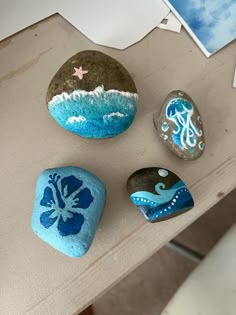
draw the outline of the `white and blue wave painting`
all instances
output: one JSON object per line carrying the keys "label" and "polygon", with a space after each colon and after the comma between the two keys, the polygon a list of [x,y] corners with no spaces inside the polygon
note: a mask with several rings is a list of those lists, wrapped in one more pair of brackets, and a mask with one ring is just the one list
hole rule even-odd
{"label": "white and blue wave painting", "polygon": [[223,47],[232,41],[236,38],[236,0],[185,0],[187,1],[179,0],[166,0],[184,21],[202,44],[210,54],[215,52]]}
{"label": "white and blue wave painting", "polygon": [[59,95],[54,96],[48,105],[49,112],[60,125],[66,129],[83,137],[88,138],[94,137],[99,138],[108,138],[119,134],[126,130],[131,124],[135,116],[137,109],[137,103],[138,95],[134,93],[112,90],[105,91],[103,86],[99,86],[93,91],[76,90],[69,94],[65,92]]}
{"label": "white and blue wave painting", "polygon": [[140,191],[133,193],[130,197],[134,204],[139,207],[144,216],[148,221],[153,222],[167,218],[170,216],[174,216],[180,213],[180,212],[184,212],[190,209],[195,205],[190,192],[182,180],[181,179],[170,188],[165,190],[165,183],[160,182],[155,185],[155,190],[157,194],[152,193],[147,191]]}

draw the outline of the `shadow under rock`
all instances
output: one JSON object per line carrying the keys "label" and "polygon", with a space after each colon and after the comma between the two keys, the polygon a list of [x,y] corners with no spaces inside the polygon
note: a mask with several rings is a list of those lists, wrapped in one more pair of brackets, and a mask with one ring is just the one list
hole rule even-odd
{"label": "shadow under rock", "polygon": [[191,271],[195,268],[196,264],[171,250],[164,247],[161,249],[144,263],[94,303],[94,315],[148,315],[160,315],[162,311],[175,292]]}
{"label": "shadow under rock", "polygon": [[[180,244],[185,246],[198,253],[205,256],[213,247],[217,242],[236,221],[236,189],[235,189],[223,199],[221,200],[207,212],[191,225],[176,237],[174,240]],[[219,194],[218,197],[222,198],[223,196]]]}

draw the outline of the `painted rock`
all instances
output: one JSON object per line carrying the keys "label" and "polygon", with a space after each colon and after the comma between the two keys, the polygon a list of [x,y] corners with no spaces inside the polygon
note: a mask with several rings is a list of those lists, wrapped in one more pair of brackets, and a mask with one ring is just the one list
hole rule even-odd
{"label": "painted rock", "polygon": [[175,174],[168,170],[156,167],[152,167],[148,168],[144,168],[137,171],[130,176],[127,182],[127,190],[133,203],[137,206],[143,215],[148,221],[153,222],[162,221],[181,214],[193,208],[194,202],[190,192],[183,181]]}
{"label": "painted rock", "polygon": [[184,160],[191,160],[196,159],[201,156],[204,150],[205,144],[203,127],[201,117],[197,108],[197,107],[191,98],[185,92],[179,91],[173,91],[167,96],[161,109],[161,112],[154,115],[154,124],[162,141],[171,151]]}
{"label": "painted rock", "polygon": [[47,96],[47,102],[49,111],[53,118],[64,128],[74,133],[86,138],[107,138],[115,136],[125,131],[132,123],[137,110],[137,103],[138,97],[135,85],[128,71],[116,60],[98,51],[82,51],[70,58],[58,71],[53,78],[49,86]]}
{"label": "painted rock", "polygon": [[105,202],[105,186],[97,177],[85,170],[77,167],[60,167],[62,168],[47,169],[41,173],[37,181],[34,207],[32,217],[32,229],[39,237],[56,249],[69,256],[74,257],[79,257],[85,254],[88,250],[91,244],[103,210]]}

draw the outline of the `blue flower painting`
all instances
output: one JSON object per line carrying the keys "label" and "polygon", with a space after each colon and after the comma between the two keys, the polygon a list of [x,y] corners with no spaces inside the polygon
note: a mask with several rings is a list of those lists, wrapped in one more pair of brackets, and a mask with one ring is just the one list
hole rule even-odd
{"label": "blue flower painting", "polygon": [[179,0],[166,0],[187,25],[187,26],[200,42],[206,49],[210,54],[215,52],[236,38],[236,0],[185,0],[187,1]]}
{"label": "blue flower painting", "polygon": [[62,253],[71,257],[81,257],[88,251],[91,245],[97,229],[104,208],[106,196],[106,191],[105,186],[101,180],[95,175],[86,170],[79,167],[69,166],[63,166],[44,170],[39,176],[37,180],[32,218],[32,229],[37,236],[54,248]]}
{"label": "blue flower painting", "polygon": [[83,186],[83,182],[79,179],[72,175],[61,178],[57,173],[52,174],[54,175],[49,175],[48,186],[44,189],[43,196],[40,202],[41,206],[45,207],[45,211],[40,215],[40,223],[45,229],[49,229],[51,226],[56,225],[60,235],[63,236],[74,235],[79,233],[84,223],[84,217],[81,211],[88,208],[93,201],[93,197],[89,189]]}

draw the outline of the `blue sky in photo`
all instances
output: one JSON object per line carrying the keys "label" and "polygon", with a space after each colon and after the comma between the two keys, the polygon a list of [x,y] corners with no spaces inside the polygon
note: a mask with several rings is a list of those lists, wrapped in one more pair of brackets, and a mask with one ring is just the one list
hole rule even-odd
{"label": "blue sky in photo", "polygon": [[184,20],[209,52],[212,53],[216,51],[224,46],[236,38],[236,0],[168,0],[170,4],[174,7],[179,14]]}

